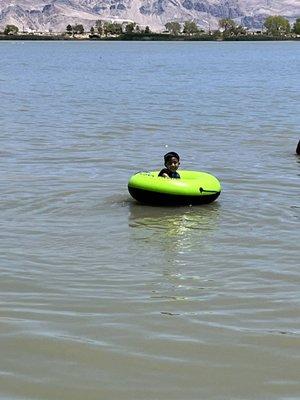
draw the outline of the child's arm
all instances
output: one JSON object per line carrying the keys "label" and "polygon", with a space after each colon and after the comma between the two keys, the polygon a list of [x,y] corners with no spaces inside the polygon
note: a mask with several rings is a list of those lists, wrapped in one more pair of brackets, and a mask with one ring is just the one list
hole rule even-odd
{"label": "child's arm", "polygon": [[159,177],[170,178],[168,174],[167,173],[167,169],[165,168],[161,170],[158,175]]}
{"label": "child's arm", "polygon": [[167,168],[163,168],[158,175],[158,176],[162,176],[164,178],[170,178],[170,176],[169,176]]}

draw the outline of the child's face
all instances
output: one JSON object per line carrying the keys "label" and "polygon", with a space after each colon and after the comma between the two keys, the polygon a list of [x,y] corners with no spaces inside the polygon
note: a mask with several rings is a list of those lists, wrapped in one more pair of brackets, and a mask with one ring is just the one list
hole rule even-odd
{"label": "child's face", "polygon": [[165,165],[166,165],[166,166],[170,171],[175,172],[178,168],[180,164],[179,160],[176,157],[172,157],[169,159],[168,160]]}

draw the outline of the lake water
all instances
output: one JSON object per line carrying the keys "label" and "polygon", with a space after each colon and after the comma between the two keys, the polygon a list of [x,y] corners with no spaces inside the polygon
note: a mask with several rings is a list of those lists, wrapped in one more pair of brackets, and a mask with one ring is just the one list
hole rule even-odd
{"label": "lake water", "polygon": [[[300,159],[294,154],[300,135],[300,42],[229,43],[107,42],[2,42],[0,46],[0,169],[1,240],[0,245],[0,398],[4,400],[225,400],[300,399],[300,338],[299,191]],[[223,191],[217,201],[207,206],[173,208],[142,206],[132,200],[127,191],[127,179],[136,171],[162,168],[164,152],[175,150],[181,155],[181,168],[208,171],[220,179]]]}

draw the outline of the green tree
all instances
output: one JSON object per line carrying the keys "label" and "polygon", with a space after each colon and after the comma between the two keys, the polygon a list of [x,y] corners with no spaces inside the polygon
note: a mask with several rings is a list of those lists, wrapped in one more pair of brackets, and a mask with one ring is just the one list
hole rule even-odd
{"label": "green tree", "polygon": [[126,34],[132,34],[134,31],[136,27],[136,23],[129,23],[125,26],[125,30]]}
{"label": "green tree", "polygon": [[225,32],[231,32],[236,26],[235,22],[231,19],[227,18],[222,18],[224,19],[219,20],[219,27],[223,29],[224,29]]}
{"label": "green tree", "polygon": [[226,37],[235,36],[245,35],[247,33],[246,32],[245,28],[240,25],[236,25],[235,21],[231,19],[227,18],[222,18],[224,19],[219,20],[219,27],[224,30],[223,31],[222,36],[226,38]]}
{"label": "green tree", "polygon": [[198,28],[195,22],[191,21],[186,21],[184,22],[183,33],[184,33],[188,35],[193,35],[199,32]]}
{"label": "green tree", "polygon": [[300,35],[300,18],[297,18],[296,21],[293,26],[293,32],[298,35],[299,33]]}
{"label": "green tree", "polygon": [[111,30],[112,28],[112,34],[117,35],[123,34],[122,33],[122,25],[119,23],[114,22],[112,25]]}
{"label": "green tree", "polygon": [[76,34],[83,34],[84,32],[84,28],[82,24],[75,24],[77,25],[73,26],[73,32]]}
{"label": "green tree", "polygon": [[165,24],[165,27],[168,32],[169,31],[171,35],[177,36],[181,31],[181,27],[180,23],[176,22],[169,22]]}
{"label": "green tree", "polygon": [[90,29],[91,36],[92,35],[94,35],[95,31],[94,27],[92,26]]}
{"label": "green tree", "polygon": [[214,39],[217,40],[222,39],[222,34],[220,30],[213,30],[211,34]]}
{"label": "green tree", "polygon": [[267,29],[267,33],[273,36],[281,36],[286,34],[290,32],[290,25],[288,20],[281,16],[270,16],[268,17],[267,17],[264,23],[265,28]]}
{"label": "green tree", "polygon": [[102,36],[103,32],[103,24],[102,20],[97,20],[95,26],[97,31],[100,36]]}
{"label": "green tree", "polygon": [[234,31],[235,31],[235,34],[239,35],[243,35],[247,34],[247,31],[243,26],[240,25],[236,26],[236,27]]}
{"label": "green tree", "polygon": [[105,36],[112,35],[118,35],[122,34],[122,25],[118,23],[104,22],[103,27],[103,31],[105,35]]}
{"label": "green tree", "polygon": [[4,30],[4,34],[8,35],[9,34],[17,34],[19,30],[19,28],[17,26],[13,25],[6,25],[5,29]]}
{"label": "green tree", "polygon": [[103,34],[107,37],[109,33],[111,23],[109,22],[104,22],[102,26]]}
{"label": "green tree", "polygon": [[144,33],[145,32],[147,34],[151,33],[150,28],[151,27],[147,26],[146,25]]}
{"label": "green tree", "polygon": [[67,24],[66,31],[70,36],[72,33],[73,29],[71,25],[69,24],[68,26]]}

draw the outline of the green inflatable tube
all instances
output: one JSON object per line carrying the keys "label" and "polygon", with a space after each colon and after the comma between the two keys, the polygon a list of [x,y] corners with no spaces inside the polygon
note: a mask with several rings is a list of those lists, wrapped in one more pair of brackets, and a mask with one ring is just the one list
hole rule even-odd
{"label": "green inflatable tube", "polygon": [[221,185],[217,178],[210,174],[205,172],[180,170],[180,179],[170,179],[158,176],[159,171],[143,172],[138,172],[131,177],[128,183],[128,188],[129,192],[134,199],[142,203],[158,205],[188,205],[207,204],[217,199],[221,192]]}

